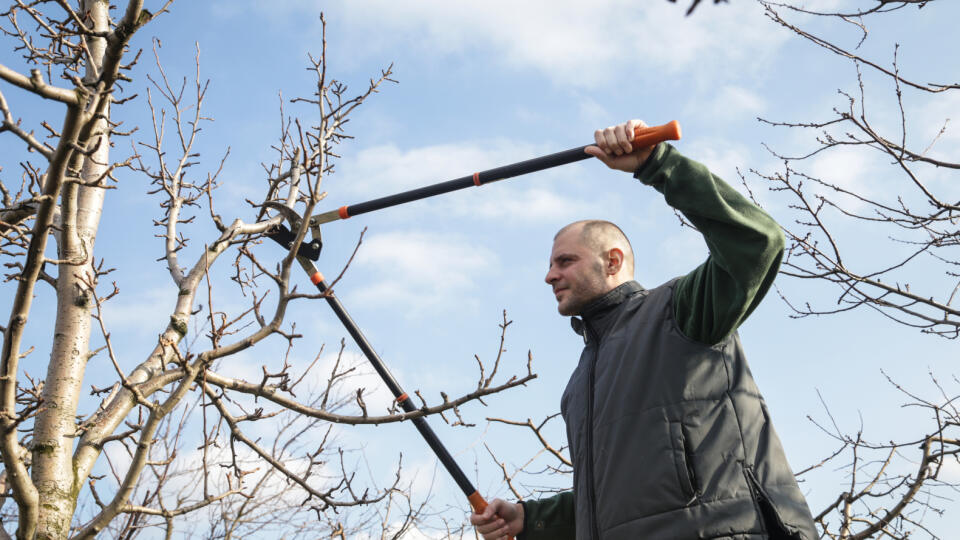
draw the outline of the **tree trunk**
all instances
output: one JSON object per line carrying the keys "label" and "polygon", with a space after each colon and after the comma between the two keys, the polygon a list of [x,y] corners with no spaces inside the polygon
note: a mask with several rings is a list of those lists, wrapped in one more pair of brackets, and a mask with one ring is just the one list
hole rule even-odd
{"label": "tree trunk", "polygon": [[[43,391],[43,405],[36,420],[32,453],[32,478],[37,488],[40,500],[36,539],[67,539],[82,482],[75,476],[72,462],[73,444],[77,435],[75,418],[90,348],[91,314],[96,276],[93,270],[93,251],[103,203],[105,189],[80,185],[74,182],[64,185],[61,195],[61,223],[57,236],[59,265],[56,281],[57,311],[49,363]],[[106,170],[109,157],[108,123],[100,118],[94,128],[85,148],[96,150],[90,157],[78,155],[79,170],[68,171],[69,176],[79,174],[82,183],[96,181]],[[85,81],[93,87],[102,68],[106,41],[102,38],[88,39],[88,45],[92,58],[88,58]],[[88,0],[83,3],[81,12],[97,31],[108,31],[108,2]]]}

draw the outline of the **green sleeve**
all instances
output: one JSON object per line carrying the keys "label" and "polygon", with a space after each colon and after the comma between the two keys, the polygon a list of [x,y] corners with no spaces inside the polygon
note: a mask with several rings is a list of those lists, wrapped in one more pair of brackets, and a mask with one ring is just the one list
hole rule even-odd
{"label": "green sleeve", "polygon": [[702,234],[709,249],[709,256],[704,263],[680,279],[674,291],[674,313],[681,330],[687,337],[703,343],[713,344],[722,340],[737,328],[754,310],[770,287],[777,273],[784,250],[784,238],[779,226],[770,216],[702,165],[681,155],[674,147],[664,143],[659,145],[639,170],[638,178],[663,194],[667,203],[682,213]]}
{"label": "green sleeve", "polygon": [[575,540],[574,505],[573,491],[567,491],[548,498],[532,501],[524,501],[524,528],[517,540]]}

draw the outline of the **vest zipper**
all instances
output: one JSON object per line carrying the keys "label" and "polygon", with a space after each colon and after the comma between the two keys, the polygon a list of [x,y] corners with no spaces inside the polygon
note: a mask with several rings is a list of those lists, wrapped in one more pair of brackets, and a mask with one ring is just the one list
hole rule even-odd
{"label": "vest zipper", "polygon": [[590,325],[584,320],[586,332],[593,343],[594,349],[588,372],[588,392],[586,424],[586,455],[588,494],[590,513],[590,527],[593,534],[594,540],[600,540],[597,518],[594,472],[593,429],[594,383],[595,369],[597,360],[599,356],[599,338]]}
{"label": "vest zipper", "polygon": [[[742,468],[747,479],[748,486],[760,511],[761,519],[764,523],[764,527],[771,536],[781,537],[785,534],[792,538],[801,538],[796,527],[788,526],[783,520],[769,495],[759,481],[752,466],[744,464]],[[772,531],[773,526],[779,528],[779,531]],[[771,520],[774,523],[766,523]]]}

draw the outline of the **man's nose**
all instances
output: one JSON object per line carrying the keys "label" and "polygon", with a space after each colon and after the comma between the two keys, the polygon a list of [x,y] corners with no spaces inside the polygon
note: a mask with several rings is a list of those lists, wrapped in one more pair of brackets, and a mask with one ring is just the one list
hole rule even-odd
{"label": "man's nose", "polygon": [[547,284],[553,284],[553,282],[559,279],[559,277],[552,266],[548,271],[544,279]]}

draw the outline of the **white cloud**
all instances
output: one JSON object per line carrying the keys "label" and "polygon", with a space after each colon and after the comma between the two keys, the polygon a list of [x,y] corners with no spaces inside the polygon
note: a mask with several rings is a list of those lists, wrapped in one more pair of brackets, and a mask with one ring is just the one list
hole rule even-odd
{"label": "white cloud", "polygon": [[405,465],[405,476],[408,482],[409,480],[410,492],[414,498],[427,498],[434,492],[439,476],[442,482],[447,481],[442,475],[446,474],[446,471],[440,468],[439,461],[434,457],[427,458],[425,453],[420,459],[409,462]]}
{"label": "white cloud", "polygon": [[[750,4],[714,10],[706,17],[684,17],[684,10],[664,2],[635,2],[627,0],[611,0],[587,3],[570,1],[509,2],[505,0],[482,4],[472,4],[471,8],[436,0],[415,5],[420,9],[409,9],[409,4],[388,14],[393,20],[416,24],[419,20],[426,37],[443,36],[438,42],[463,47],[478,39],[487,39],[494,48],[502,50],[507,61],[521,67],[538,69],[557,82],[584,87],[594,87],[628,71],[633,75],[642,70],[654,69],[676,74],[695,66],[702,69],[710,67],[699,62],[705,55],[724,60],[736,60],[753,56],[757,61],[786,38],[771,25],[766,23],[758,6]],[[739,36],[737,41],[726,39],[733,34]],[[749,33],[740,30],[747,26],[752,29]],[[649,84],[657,84],[652,76]]]}
{"label": "white cloud", "polygon": [[409,231],[385,233],[373,236],[363,244],[354,263],[361,269],[380,274],[356,294],[358,303],[369,302],[374,305],[402,304],[408,312],[416,312],[428,307],[446,303],[445,297],[458,294],[474,286],[474,275],[489,275],[497,271],[499,264],[497,257],[492,251],[476,245],[467,238],[447,233]]}
{"label": "white cloud", "polygon": [[[699,16],[684,17],[685,8],[666,2],[637,2],[630,0],[599,0],[592,2],[565,0],[532,0],[521,2],[502,0],[469,3],[432,0],[410,2],[374,1],[344,2],[334,6],[325,6],[336,30],[356,35],[350,54],[379,55],[401,47],[433,56],[442,55],[462,57],[472,53],[492,58],[518,70],[535,70],[559,84],[591,89],[616,79],[650,71],[647,84],[657,85],[656,77],[695,69],[700,72],[726,73],[734,62],[750,59],[752,69],[758,69],[789,36],[764,18],[760,5],[750,2],[735,3]],[[266,13],[268,21],[283,17],[296,17],[300,21],[309,20],[321,10],[315,2],[293,1],[280,3],[247,2],[248,9]],[[219,8],[223,16],[236,8]]]}
{"label": "white cloud", "polygon": [[563,196],[554,191],[536,188],[521,190],[498,189],[497,193],[483,198],[477,198],[470,201],[458,200],[451,204],[455,213],[466,214],[487,219],[508,219],[528,222],[545,221],[556,222],[567,221],[589,215],[602,215],[606,209],[601,203],[594,203]]}
{"label": "white cloud", "polygon": [[368,31],[376,27],[383,42],[379,45],[384,48],[401,36],[415,48],[452,54],[475,52],[499,58],[508,65],[520,69],[533,67],[563,81],[583,86],[591,86],[610,76],[612,67],[607,59],[617,54],[619,48],[611,44],[604,30],[607,21],[615,16],[607,7],[589,3],[531,1],[521,2],[452,3],[441,0],[429,0],[415,3],[377,2],[363,4],[349,3],[344,11],[349,24]]}
{"label": "white cloud", "polygon": [[[865,196],[869,196],[875,192],[875,182],[883,176],[874,174],[871,156],[861,149],[845,147],[839,147],[816,155],[805,169],[809,175],[835,185],[843,189]],[[807,182],[807,186],[815,193],[821,194],[834,200],[843,199],[849,202],[845,207],[852,210],[862,207],[864,203],[854,198],[842,195],[827,187]]]}
{"label": "white cloud", "polygon": [[942,482],[954,484],[960,482],[960,462],[954,457],[953,459],[945,458],[943,462],[942,468],[939,478]]}
{"label": "white cloud", "polygon": [[638,275],[642,281],[649,280],[645,276],[655,275],[668,277],[686,274],[701,264],[706,260],[709,253],[702,236],[688,227],[685,227],[665,238],[659,243],[657,259],[652,261],[638,259],[636,263]]}
{"label": "white cloud", "polygon": [[589,97],[583,97],[578,105],[579,113],[581,118],[590,122],[594,123],[598,122],[598,119],[611,118],[612,115],[605,106],[596,100]]}
{"label": "white cloud", "polygon": [[350,193],[381,197],[393,190],[405,190],[469,175],[476,171],[487,169],[529,158],[539,152],[532,145],[503,140],[480,143],[453,143],[420,147],[404,150],[393,144],[381,145],[366,148],[354,153],[341,162],[336,185],[327,186],[331,189],[342,190]]}
{"label": "white cloud", "polygon": [[[708,55],[724,60],[761,59],[787,37],[764,20],[759,6],[750,3],[713,10],[708,17],[685,17],[683,9],[665,2],[635,2],[628,0],[585,2],[546,0],[522,2],[495,0],[483,3],[452,3],[442,0],[418,2],[370,2],[346,4],[345,14],[349,24],[372,30],[395,47],[397,34],[404,35],[416,48],[453,53],[475,50],[496,54],[508,64],[523,69],[537,69],[558,83],[584,87],[594,87],[628,71],[632,74],[650,68],[673,73],[684,71],[695,65],[706,68],[699,60]],[[734,33],[739,38],[735,41],[726,38]]]}
{"label": "white cloud", "polygon": [[774,173],[782,166],[781,162],[772,159],[765,153],[758,158],[747,146],[726,139],[698,138],[690,141],[683,152],[707,166],[710,171],[721,178],[746,197],[750,196],[740,177],[741,172],[745,177],[754,197],[765,210],[774,215],[783,210],[783,198],[770,194],[768,182],[750,173],[750,168],[766,174]]}
{"label": "white cloud", "polygon": [[928,157],[945,160],[957,163],[960,152],[960,94],[954,93],[944,93],[935,95],[929,95],[925,94],[919,97],[923,100],[916,117],[916,121],[912,123],[915,131],[917,151],[925,151],[929,146]]}
{"label": "white cloud", "polygon": [[753,161],[750,150],[742,144],[732,143],[728,140],[718,139],[697,138],[689,141],[684,151],[685,155],[695,156],[694,159],[706,165],[711,172],[722,178],[728,183],[742,191],[742,187],[737,171],[744,171]]}
{"label": "white cloud", "polygon": [[139,336],[151,335],[156,336],[163,332],[169,322],[169,315],[173,312],[177,298],[176,288],[171,284],[166,286],[138,289],[134,289],[127,295],[123,289],[118,296],[103,304],[103,314],[108,330],[126,333],[133,333]]}
{"label": "white cloud", "polygon": [[727,85],[720,89],[716,94],[714,99],[706,104],[707,115],[715,121],[733,121],[741,119],[755,117],[763,112],[766,108],[766,100],[758,94],[744,87],[733,85]]}

